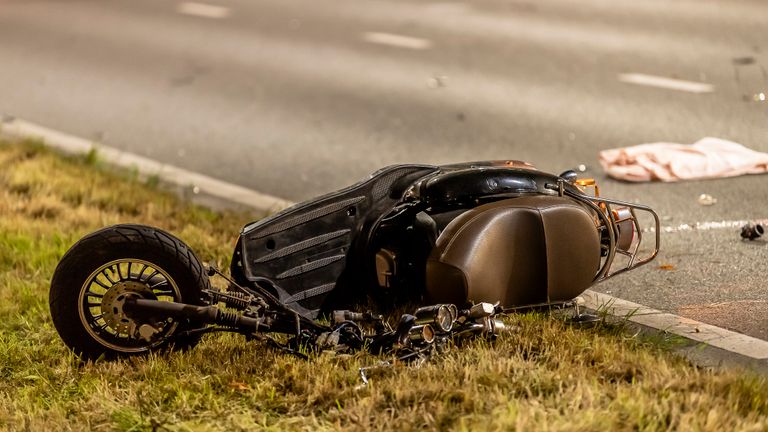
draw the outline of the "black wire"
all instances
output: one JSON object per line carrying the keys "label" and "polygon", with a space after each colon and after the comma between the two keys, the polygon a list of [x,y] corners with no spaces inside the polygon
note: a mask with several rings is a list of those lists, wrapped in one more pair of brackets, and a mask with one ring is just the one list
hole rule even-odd
{"label": "black wire", "polygon": [[356,341],[362,344],[363,342],[363,332],[359,325],[355,322],[351,321],[344,321],[338,325],[334,330],[340,332],[344,329],[348,327],[352,327],[357,333],[346,333],[355,337]]}

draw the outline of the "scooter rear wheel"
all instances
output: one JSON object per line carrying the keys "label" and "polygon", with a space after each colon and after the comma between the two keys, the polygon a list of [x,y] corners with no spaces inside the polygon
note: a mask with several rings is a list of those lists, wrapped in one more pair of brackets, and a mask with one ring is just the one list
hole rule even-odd
{"label": "scooter rear wheel", "polygon": [[181,336],[182,332],[197,327],[195,323],[183,320],[146,318],[136,319],[125,313],[122,307],[127,298],[146,299],[193,304],[201,304],[201,293],[210,286],[202,265],[191,249],[176,237],[159,229],[141,225],[124,224],[104,228],[85,237],[72,246],[59,263],[52,278],[49,303],[54,325],[67,346],[84,359],[135,355],[170,346],[177,348],[191,347],[199,341],[199,336]]}

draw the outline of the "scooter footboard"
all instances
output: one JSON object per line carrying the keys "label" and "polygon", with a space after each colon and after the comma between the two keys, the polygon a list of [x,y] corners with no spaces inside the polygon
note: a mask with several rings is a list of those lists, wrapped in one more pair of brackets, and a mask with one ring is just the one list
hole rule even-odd
{"label": "scooter footboard", "polygon": [[377,221],[400,202],[405,191],[416,180],[438,170],[438,167],[418,165],[396,165],[379,171],[366,180],[350,187],[295,206],[255,223],[246,226],[240,234],[231,272],[241,284],[269,282],[280,302],[307,317],[315,318],[326,298],[343,281],[352,284],[362,281],[365,265],[362,250],[368,238],[368,234]]}

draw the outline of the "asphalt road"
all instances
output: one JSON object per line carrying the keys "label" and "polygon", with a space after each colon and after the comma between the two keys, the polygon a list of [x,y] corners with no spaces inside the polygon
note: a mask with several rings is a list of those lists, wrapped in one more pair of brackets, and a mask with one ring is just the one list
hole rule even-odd
{"label": "asphalt road", "polygon": [[[0,3],[0,112],[292,200],[301,200],[350,184],[384,165],[405,162],[443,163],[484,159],[524,159],[545,170],[558,172],[585,163],[606,196],[649,204],[659,212],[666,227],[710,221],[768,219],[768,176],[755,176],[674,184],[626,184],[607,179],[596,162],[601,149],[658,141],[693,142],[705,136],[722,137],[768,153],[768,114],[766,66],[768,62],[768,3],[759,0],[535,1],[488,0],[443,2],[420,0],[205,0],[205,4],[155,0],[65,1],[6,0]],[[654,263],[600,285],[596,289],[627,299],[768,339],[768,247],[765,242],[741,242],[738,228],[665,232],[661,255]],[[665,77],[711,85],[711,92],[701,93],[620,82],[619,75],[631,73]],[[701,206],[696,198],[704,192],[718,199],[714,206]]]}

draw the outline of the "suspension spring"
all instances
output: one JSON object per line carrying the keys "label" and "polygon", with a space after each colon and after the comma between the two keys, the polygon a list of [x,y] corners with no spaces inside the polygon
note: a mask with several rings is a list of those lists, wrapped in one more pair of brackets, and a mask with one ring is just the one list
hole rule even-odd
{"label": "suspension spring", "polygon": [[208,293],[211,299],[211,302],[215,304],[220,302],[231,308],[241,310],[247,310],[254,298],[249,294],[238,292],[230,292],[210,291]]}
{"label": "suspension spring", "polygon": [[216,323],[220,325],[229,326],[233,327],[237,325],[239,321],[240,316],[237,312],[223,311],[219,310],[216,319]]}

